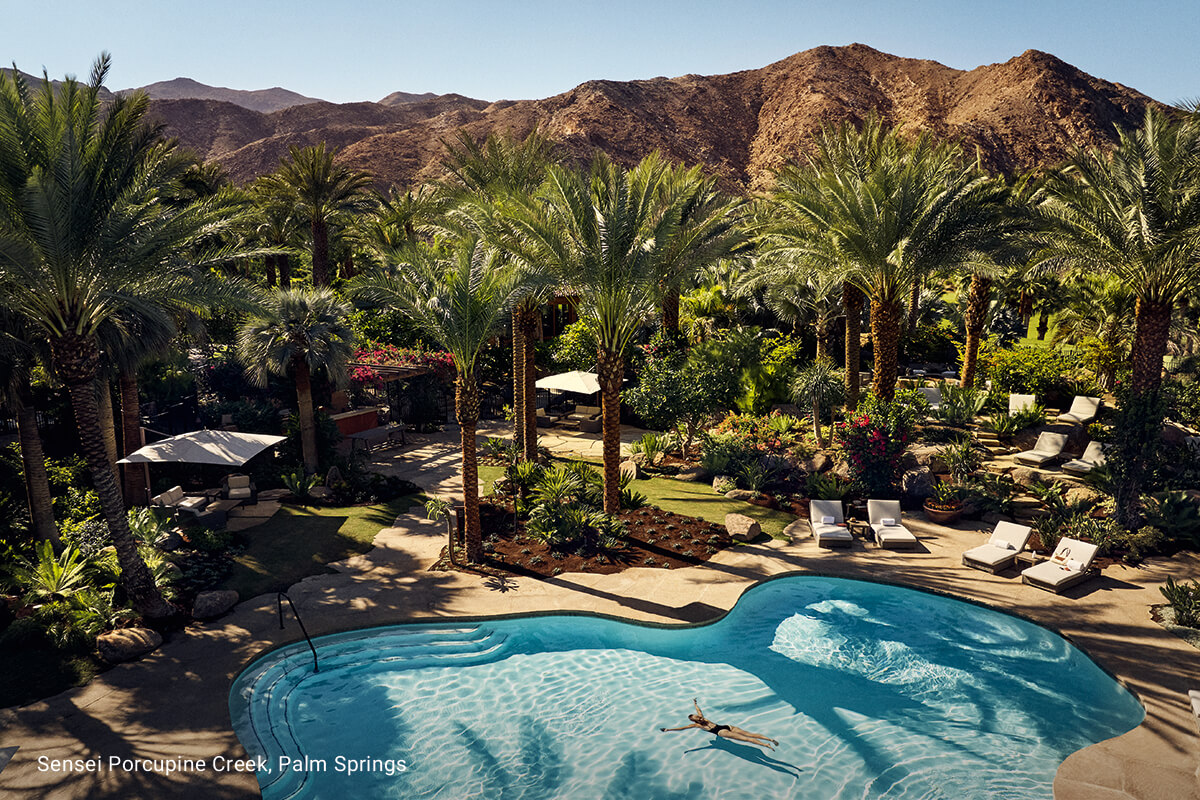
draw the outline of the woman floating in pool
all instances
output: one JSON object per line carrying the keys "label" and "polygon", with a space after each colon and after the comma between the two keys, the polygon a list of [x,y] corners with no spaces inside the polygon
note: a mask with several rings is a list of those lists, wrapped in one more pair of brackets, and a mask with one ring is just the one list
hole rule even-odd
{"label": "woman floating in pool", "polygon": [[697,699],[692,699],[696,709],[696,714],[689,714],[688,719],[692,721],[691,725],[675,728],[660,728],[660,732],[671,732],[699,728],[722,738],[744,742],[760,746],[770,750],[774,750],[773,745],[778,745],[778,741],[763,735],[752,733],[735,726],[717,724],[706,718],[698,705]]}

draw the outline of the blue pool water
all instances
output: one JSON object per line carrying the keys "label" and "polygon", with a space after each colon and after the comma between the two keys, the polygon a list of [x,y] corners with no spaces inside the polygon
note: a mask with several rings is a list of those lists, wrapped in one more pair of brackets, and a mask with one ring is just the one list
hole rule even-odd
{"label": "blue pool water", "polygon": [[[1060,636],[1012,616],[924,592],[843,579],[791,576],[750,589],[725,619],[704,627],[664,629],[575,615],[540,616],[468,623],[410,624],[318,638],[321,672],[313,674],[311,654],[303,643],[271,652],[240,675],[230,696],[235,727],[248,752],[268,759],[258,778],[266,800],[289,798],[583,799],[696,800],[703,798],[1049,798],[1055,769],[1069,753],[1137,726],[1145,713],[1134,697]],[[773,753],[694,730],[660,734],[659,728],[687,725],[693,696],[710,719],[777,738],[781,746]],[[291,769],[279,770],[280,756],[298,760]]]}

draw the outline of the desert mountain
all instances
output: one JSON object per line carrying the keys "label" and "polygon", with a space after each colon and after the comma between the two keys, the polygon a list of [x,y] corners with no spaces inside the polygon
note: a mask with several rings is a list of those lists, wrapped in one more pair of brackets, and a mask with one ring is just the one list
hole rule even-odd
{"label": "desert mountain", "polygon": [[756,188],[767,182],[771,168],[803,154],[822,125],[875,113],[906,131],[928,130],[959,141],[992,169],[1007,173],[1061,162],[1074,147],[1101,145],[1115,140],[1114,125],[1136,126],[1152,99],[1124,86],[1092,77],[1051,55],[1032,50],[1004,62],[961,71],[932,61],[902,58],[857,45],[813,48],[759,69],[714,76],[690,75],[623,82],[591,81],[548,99],[489,103],[453,94],[393,105],[312,103],[265,114],[214,101],[174,100],[156,102],[151,109],[184,144],[223,164],[238,183],[274,169],[291,144],[305,146],[323,140],[342,149],[344,161],[374,174],[381,185],[408,186],[440,174],[441,141],[463,130],[479,138],[494,130],[522,137],[537,126],[558,142],[567,156],[586,159],[596,148],[629,165],[656,148],[677,161],[702,164],[733,188]]}
{"label": "desert mountain", "polygon": [[419,94],[397,91],[390,94],[378,101],[382,105],[398,105],[406,103],[416,102],[435,99],[437,95],[430,92],[421,93]]}
{"label": "desert mountain", "polygon": [[140,88],[153,100],[191,99],[223,101],[258,112],[269,113],[290,107],[319,101],[279,87],[259,90],[240,90],[210,86],[188,78],[181,77],[168,81],[156,82]]}

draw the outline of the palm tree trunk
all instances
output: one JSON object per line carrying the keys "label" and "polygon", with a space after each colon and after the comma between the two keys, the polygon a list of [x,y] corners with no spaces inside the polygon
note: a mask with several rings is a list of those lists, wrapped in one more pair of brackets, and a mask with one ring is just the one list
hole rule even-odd
{"label": "palm tree trunk", "polygon": [[465,520],[464,541],[468,563],[480,563],[483,557],[478,481],[478,466],[476,444],[476,431],[479,407],[478,389],[473,377],[459,373],[456,382],[456,414],[460,426],[462,457],[462,471]]}
{"label": "palm tree trunk", "polygon": [[315,474],[319,466],[314,415],[311,388],[311,378],[308,364],[301,355],[293,359],[293,373],[297,394],[297,405],[303,462],[306,474]]}
{"label": "palm tree trunk", "polygon": [[264,264],[266,275],[267,287],[274,288],[277,282],[277,270],[276,266],[277,260],[275,255],[268,255],[264,257]]}
{"label": "palm tree trunk", "polygon": [[598,381],[601,388],[603,475],[603,511],[608,514],[616,514],[620,509],[620,390],[624,369],[623,356],[600,348],[597,357]]}
{"label": "palm tree trunk", "polygon": [[879,399],[889,401],[893,400],[898,374],[898,352],[902,315],[901,303],[895,300],[883,301],[871,299],[871,332],[874,351],[874,359],[873,392]]}
{"label": "palm tree trunk", "polygon": [[816,322],[815,327],[816,349],[815,360],[820,361],[825,360],[829,358],[829,329],[828,320],[821,316]]}
{"label": "palm tree trunk", "polygon": [[1044,341],[1048,331],[1049,319],[1049,312],[1043,309],[1040,313],[1039,321],[1037,329],[1037,341]]}
{"label": "palm tree trunk", "polygon": [[313,240],[312,263],[312,279],[314,288],[329,287],[329,274],[328,263],[329,259],[328,236],[328,229],[324,219],[317,217],[312,219],[311,228]]}
{"label": "palm tree trunk", "polygon": [[978,351],[983,331],[991,285],[991,280],[976,274],[972,276],[964,317],[966,334],[964,348],[960,386],[971,387],[975,382]]}
{"label": "palm tree trunk", "polygon": [[1132,375],[1132,387],[1135,392],[1144,393],[1157,389],[1161,383],[1163,360],[1166,353],[1172,313],[1172,304],[1168,302],[1156,302],[1139,299],[1136,304],[1135,317],[1135,339],[1131,356],[1133,368]]}
{"label": "palm tree trunk", "polygon": [[152,619],[169,617],[174,614],[174,608],[163,599],[148,568],[138,552],[136,542],[131,534],[119,487],[108,462],[106,449],[100,429],[96,389],[96,377],[99,364],[99,352],[94,342],[84,337],[73,335],[52,340],[51,345],[57,373],[67,386],[75,417],[82,449],[120,565],[122,584],[134,608],[145,617]]}
{"label": "palm tree trunk", "polygon": [[857,287],[848,282],[844,282],[842,287],[843,291],[843,306],[845,313],[844,376],[846,391],[846,410],[851,411],[857,408],[859,397],[861,334],[861,312],[863,301],[863,294]]}
{"label": "palm tree trunk", "polygon": [[909,336],[915,331],[918,319],[920,295],[921,291],[921,278],[918,274],[914,279],[910,294],[906,330]]}
{"label": "palm tree trunk", "polygon": [[679,333],[680,294],[677,287],[668,287],[664,292],[661,305],[662,327],[664,331],[674,335]]}
{"label": "palm tree trunk", "polygon": [[280,254],[277,261],[279,272],[279,286],[285,289],[290,288],[291,270],[290,256],[287,254]]}
{"label": "palm tree trunk", "polygon": [[17,390],[17,427],[29,508],[35,536],[39,539],[49,541],[57,545],[59,541],[59,532],[55,522],[43,447],[38,430],[35,404],[29,384],[23,380]]}
{"label": "palm tree trunk", "polygon": [[525,335],[524,314],[522,307],[518,305],[511,311],[513,406],[512,410],[513,436],[513,445],[519,460],[525,460],[525,437],[526,431],[525,408],[525,363],[524,340]]}
{"label": "palm tree trunk", "polygon": [[822,438],[819,413],[820,408],[819,399],[814,391],[812,407],[812,415],[814,430],[814,435],[818,449],[824,449],[825,446]]}
{"label": "palm tree trunk", "polygon": [[536,346],[541,320],[539,306],[533,305],[526,309],[522,319],[524,326],[524,389],[525,403],[523,408],[525,428],[524,442],[525,448],[525,460],[536,461],[538,456],[537,450],[536,387]]}
{"label": "palm tree trunk", "polygon": [[[119,383],[122,429],[123,450],[125,457],[142,446],[139,394],[136,373],[123,369],[119,374]],[[122,466],[124,471],[123,491],[127,508],[148,503],[147,488],[146,466],[142,464],[127,464]]]}
{"label": "palm tree trunk", "polygon": [[119,457],[117,444],[115,424],[115,414],[112,401],[111,386],[107,379],[97,378],[96,383],[99,427],[101,432],[107,458],[114,477],[118,476],[118,470],[116,462]]}

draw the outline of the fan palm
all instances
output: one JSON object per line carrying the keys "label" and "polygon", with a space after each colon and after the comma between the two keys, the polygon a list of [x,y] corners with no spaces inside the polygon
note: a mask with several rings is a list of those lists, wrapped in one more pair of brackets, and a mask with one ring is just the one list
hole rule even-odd
{"label": "fan palm", "polygon": [[313,375],[322,374],[338,387],[348,381],[348,365],[353,356],[355,336],[349,322],[352,307],[328,289],[300,288],[280,289],[267,295],[262,305],[262,310],[244,324],[238,338],[239,355],[250,379],[258,385],[265,386],[270,375],[290,376],[296,386],[298,419],[305,473],[314,473],[319,467],[311,385]]}
{"label": "fan palm", "polygon": [[1038,207],[1047,229],[1044,239],[1043,263],[1084,273],[1100,270],[1112,275],[1132,291],[1136,299],[1132,386],[1135,392],[1145,393],[1159,388],[1174,304],[1200,282],[1200,122],[1193,116],[1175,124],[1158,111],[1148,109],[1142,126],[1134,132],[1120,132],[1118,146],[1110,151],[1091,150],[1077,154],[1062,175],[1047,184],[1047,200]]}
{"label": "fan palm", "polygon": [[542,193],[545,207],[522,213],[515,209],[512,252],[526,264],[546,264],[563,284],[571,286],[580,296],[579,314],[597,338],[597,376],[601,389],[604,490],[603,511],[615,514],[619,509],[620,391],[625,369],[625,357],[633,336],[653,313],[658,274],[656,261],[669,243],[675,221],[665,214],[659,199],[664,166],[660,158],[650,156],[628,172],[600,155],[587,175],[552,166]]}
{"label": "fan palm", "polygon": [[[453,357],[456,370],[455,408],[461,435],[466,550],[469,561],[482,560],[482,542],[479,506],[476,433],[479,411],[478,360],[485,343],[497,333],[512,305],[521,298],[521,276],[517,270],[497,267],[498,254],[476,237],[467,236],[453,242],[453,250],[446,252],[421,244],[414,246],[400,263],[370,269],[354,281],[353,292],[365,301],[398,308]],[[448,553],[453,561],[453,541],[449,542]]]}
{"label": "fan palm", "polygon": [[808,405],[812,408],[812,419],[817,448],[825,448],[825,442],[822,435],[820,421],[820,413],[823,408],[829,408],[831,430],[833,425],[833,408],[844,399],[844,387],[842,379],[832,362],[826,359],[819,359],[800,371],[794,380],[791,388],[794,402],[799,406]]}
{"label": "fan palm", "polygon": [[201,257],[198,247],[212,243],[234,223],[230,205],[220,197],[183,207],[164,202],[191,161],[161,142],[160,129],[144,122],[149,100],[140,92],[101,102],[100,88],[110,64],[106,55],[97,60],[87,86],[68,78],[56,89],[47,79],[35,93],[16,75],[0,78],[0,302],[46,338],[55,375],[66,387],[73,409],[81,445],[121,567],[121,579],[135,608],[146,617],[167,616],[173,611],[160,594],[130,534],[121,493],[109,464],[99,423],[95,383],[102,359],[97,335],[104,325],[122,325],[122,314],[145,309],[199,307],[235,300],[237,287],[194,268],[224,261],[231,254],[220,250]]}
{"label": "fan palm", "polygon": [[372,180],[368,174],[335,163],[336,150],[327,150],[323,142],[315,146],[304,148],[290,146],[288,158],[282,160],[277,171],[261,179],[265,190],[294,205],[297,212],[309,222],[312,240],[312,281],[314,287],[321,288],[330,285],[329,235],[331,226],[350,213],[367,210],[372,202],[366,191]]}

